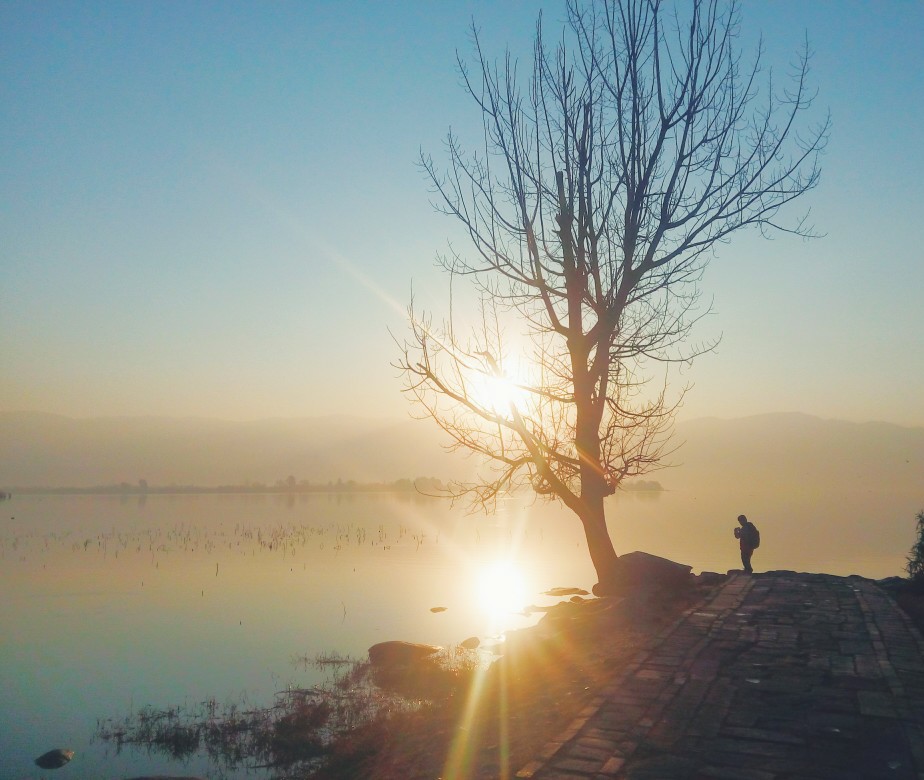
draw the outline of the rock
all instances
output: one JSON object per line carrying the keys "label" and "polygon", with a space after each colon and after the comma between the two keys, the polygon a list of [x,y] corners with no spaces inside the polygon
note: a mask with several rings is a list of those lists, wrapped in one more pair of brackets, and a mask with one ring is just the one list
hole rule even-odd
{"label": "rock", "polygon": [[717,584],[726,580],[728,575],[715,572],[704,571],[695,577],[697,584],[707,586]]}
{"label": "rock", "polygon": [[574,595],[584,596],[585,595],[589,595],[588,591],[574,587],[557,587],[543,593],[546,595],[556,597],[560,597]]}
{"label": "rock", "polygon": [[469,650],[473,650],[480,646],[480,640],[476,637],[469,637],[461,642],[460,645],[462,647]]}
{"label": "rock", "polygon": [[368,650],[369,659],[373,666],[400,666],[414,664],[442,650],[442,648],[437,646],[399,641],[386,641],[372,646]]}
{"label": "rock", "polygon": [[697,769],[700,765],[700,761],[694,758],[667,754],[661,755],[641,756],[631,764],[631,769],[626,775],[633,780],[663,780],[663,778],[692,778],[698,776]]}
{"label": "rock", "polygon": [[76,753],[72,750],[59,748],[47,752],[35,759],[34,763],[41,768],[46,769],[54,769],[61,768],[71,760]]}
{"label": "rock", "polygon": [[430,612],[433,613],[439,613],[443,612],[447,610],[447,607],[439,606],[434,607],[430,608]]}
{"label": "rock", "polygon": [[617,561],[617,566],[608,578],[594,586],[593,593],[598,596],[621,595],[643,592],[651,593],[656,590],[678,590],[690,581],[692,566],[677,563],[664,558],[638,551],[621,556]]}

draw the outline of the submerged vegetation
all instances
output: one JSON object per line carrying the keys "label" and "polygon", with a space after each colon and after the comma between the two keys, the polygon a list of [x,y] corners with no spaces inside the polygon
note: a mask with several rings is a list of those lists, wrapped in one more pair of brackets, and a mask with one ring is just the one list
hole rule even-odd
{"label": "submerged vegetation", "polygon": [[358,761],[372,748],[359,746],[395,715],[439,706],[469,687],[478,669],[483,668],[479,654],[456,647],[409,667],[377,668],[368,662],[327,654],[293,658],[293,664],[336,670],[325,683],[307,688],[290,687],[278,692],[272,705],[254,707],[243,701],[221,705],[214,698],[194,705],[157,709],[147,706],[123,718],[98,720],[95,738],[113,745],[118,753],[127,745],[185,761],[198,754],[207,756],[219,773],[259,769],[268,770],[274,780],[317,775],[332,765]]}

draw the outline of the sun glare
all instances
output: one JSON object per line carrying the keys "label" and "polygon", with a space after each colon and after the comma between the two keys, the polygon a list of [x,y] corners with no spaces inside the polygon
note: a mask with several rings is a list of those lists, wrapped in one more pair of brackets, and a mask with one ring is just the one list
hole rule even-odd
{"label": "sun glare", "polygon": [[513,613],[521,612],[526,605],[526,585],[523,573],[517,565],[507,559],[490,563],[481,569],[477,577],[477,597],[482,610],[493,619],[498,619]]}
{"label": "sun glare", "polygon": [[478,374],[473,381],[472,396],[483,406],[498,414],[510,413],[512,406],[522,410],[529,394],[514,380],[505,376],[498,376],[487,374]]}

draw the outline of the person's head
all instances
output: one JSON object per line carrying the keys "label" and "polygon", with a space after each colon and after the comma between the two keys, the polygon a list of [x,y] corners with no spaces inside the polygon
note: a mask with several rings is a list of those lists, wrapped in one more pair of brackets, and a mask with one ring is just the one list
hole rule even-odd
{"label": "person's head", "polygon": [[746,516],[742,514],[738,516],[737,520],[739,524],[743,526],[748,522]]}

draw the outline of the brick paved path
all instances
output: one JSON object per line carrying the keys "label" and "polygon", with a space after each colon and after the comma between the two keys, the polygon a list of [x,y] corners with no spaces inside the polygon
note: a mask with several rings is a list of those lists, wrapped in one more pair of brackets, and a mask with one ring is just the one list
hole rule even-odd
{"label": "brick paved path", "polygon": [[864,579],[778,572],[749,577],[732,575],[716,594],[657,635],[556,740],[517,773],[516,777],[549,780],[623,779],[628,780],[878,780],[924,780],[924,642],[903,613],[874,583]]}

